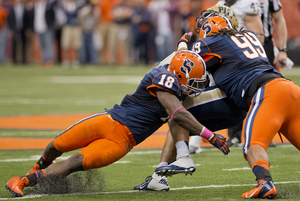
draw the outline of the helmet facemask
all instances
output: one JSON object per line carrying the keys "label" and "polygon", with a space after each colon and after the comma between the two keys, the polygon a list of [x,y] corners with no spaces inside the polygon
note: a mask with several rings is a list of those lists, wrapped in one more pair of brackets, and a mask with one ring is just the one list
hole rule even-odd
{"label": "helmet facemask", "polygon": [[198,17],[196,19],[194,22],[194,28],[195,32],[199,34],[201,27],[206,19],[210,18],[208,17],[218,16],[218,12],[214,10],[204,10],[200,13],[202,14]]}
{"label": "helmet facemask", "polygon": [[206,84],[207,77],[205,71],[205,74],[200,79],[198,78],[189,78],[189,74],[187,73],[186,75],[187,81],[185,85],[183,84],[181,85],[183,94],[195,97],[199,95],[204,91]]}

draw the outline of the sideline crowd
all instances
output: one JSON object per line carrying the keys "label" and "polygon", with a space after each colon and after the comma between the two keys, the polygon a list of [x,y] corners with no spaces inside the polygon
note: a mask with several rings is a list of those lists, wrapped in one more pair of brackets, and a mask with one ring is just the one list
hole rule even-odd
{"label": "sideline crowd", "polygon": [[[57,62],[64,67],[78,67],[83,64],[102,65],[116,65],[120,64],[127,65],[152,64],[160,61],[176,49],[176,42],[184,33],[193,31],[194,21],[196,17],[200,15],[201,11],[215,4],[217,0],[0,0],[0,64],[10,61],[14,64],[26,64],[39,63],[44,66],[50,68]],[[192,41],[196,40],[196,33]]]}

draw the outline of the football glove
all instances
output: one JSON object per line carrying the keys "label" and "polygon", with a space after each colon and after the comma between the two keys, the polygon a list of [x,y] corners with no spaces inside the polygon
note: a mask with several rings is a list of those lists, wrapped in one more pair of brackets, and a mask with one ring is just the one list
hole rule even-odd
{"label": "football glove", "polygon": [[214,134],[213,138],[210,140],[209,141],[212,145],[219,149],[226,155],[230,152],[229,148],[226,142],[226,138],[219,134]]}
{"label": "football glove", "polygon": [[188,32],[190,33],[185,33],[181,38],[177,44],[177,48],[181,42],[183,42],[187,44],[188,44],[191,39],[192,33],[193,32]]}

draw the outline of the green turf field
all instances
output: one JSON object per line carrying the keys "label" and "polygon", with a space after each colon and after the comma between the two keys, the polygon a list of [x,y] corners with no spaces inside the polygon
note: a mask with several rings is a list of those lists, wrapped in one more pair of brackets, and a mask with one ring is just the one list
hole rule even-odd
{"label": "green turf field", "polygon": [[[87,200],[171,200],[242,200],[241,194],[253,188],[256,183],[255,178],[243,157],[241,148],[232,148],[229,156],[224,156],[220,151],[213,148],[205,148],[201,154],[193,155],[193,159],[198,168],[192,176],[175,175],[168,179],[172,190],[168,192],[136,192],[132,190],[134,186],[143,182],[146,176],[152,175],[156,165],[158,165],[161,149],[135,149],[118,162],[102,169],[72,174],[67,181],[60,181],[50,187],[25,188],[24,192],[33,194],[22,198],[26,200]],[[16,66],[6,65],[0,67],[0,116],[51,114],[94,113],[101,112],[106,108],[110,108],[116,103],[120,103],[124,95],[133,92],[142,76],[152,68],[141,66],[135,67],[94,67],[86,66],[79,69],[62,69],[59,65],[51,69],[45,69],[38,66]],[[268,149],[271,162],[271,172],[278,191],[277,199],[284,200],[300,200],[300,152],[290,145],[278,145],[277,147]],[[41,154],[43,150],[0,150],[0,200],[6,200],[17,199],[4,188],[6,183],[11,177],[25,175],[32,167],[34,163]],[[0,130],[0,137],[55,137],[59,132],[53,131],[7,130]],[[283,70],[283,75],[294,81],[300,86],[300,69],[296,67],[292,70]],[[58,161],[70,156],[71,153],[63,155]],[[42,195],[49,192],[53,195]]]}

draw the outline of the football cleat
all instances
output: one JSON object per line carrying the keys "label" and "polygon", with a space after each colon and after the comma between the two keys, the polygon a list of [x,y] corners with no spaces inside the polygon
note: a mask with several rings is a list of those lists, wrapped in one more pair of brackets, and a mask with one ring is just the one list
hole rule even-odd
{"label": "football cleat", "polygon": [[22,191],[24,188],[25,187],[30,185],[29,180],[28,181],[27,177],[20,177],[16,176],[16,177],[11,178],[7,184],[6,184],[5,188],[10,191],[10,193],[14,194],[17,197],[22,197],[24,195]]}
{"label": "football cleat", "polygon": [[190,154],[198,154],[202,152],[202,150],[200,146],[199,147],[189,146],[189,150]]}
{"label": "football cleat", "polygon": [[196,169],[193,161],[190,155],[186,153],[182,153],[184,154],[178,154],[177,157],[176,161],[172,163],[167,166],[162,166],[157,168],[155,171],[158,175],[163,176],[171,176],[175,174],[183,173],[187,175],[188,174],[192,175],[192,174]]}
{"label": "football cleat", "polygon": [[[35,164],[31,170],[25,175],[28,175],[34,173],[37,171],[37,173],[40,169],[41,171],[41,169],[38,163],[35,163]],[[51,164],[55,163],[55,161],[51,161],[53,162]]]}
{"label": "football cleat", "polygon": [[258,184],[255,188],[248,192],[243,193],[242,196],[244,198],[249,198],[247,199],[256,198],[271,199],[276,197],[277,193],[277,191],[275,187],[273,182],[271,181],[259,180]]}
{"label": "football cleat", "polygon": [[134,190],[147,191],[169,191],[170,187],[168,183],[167,178],[164,176],[160,176],[155,173],[151,176],[148,176],[145,180],[145,182],[141,184],[134,187]]}

